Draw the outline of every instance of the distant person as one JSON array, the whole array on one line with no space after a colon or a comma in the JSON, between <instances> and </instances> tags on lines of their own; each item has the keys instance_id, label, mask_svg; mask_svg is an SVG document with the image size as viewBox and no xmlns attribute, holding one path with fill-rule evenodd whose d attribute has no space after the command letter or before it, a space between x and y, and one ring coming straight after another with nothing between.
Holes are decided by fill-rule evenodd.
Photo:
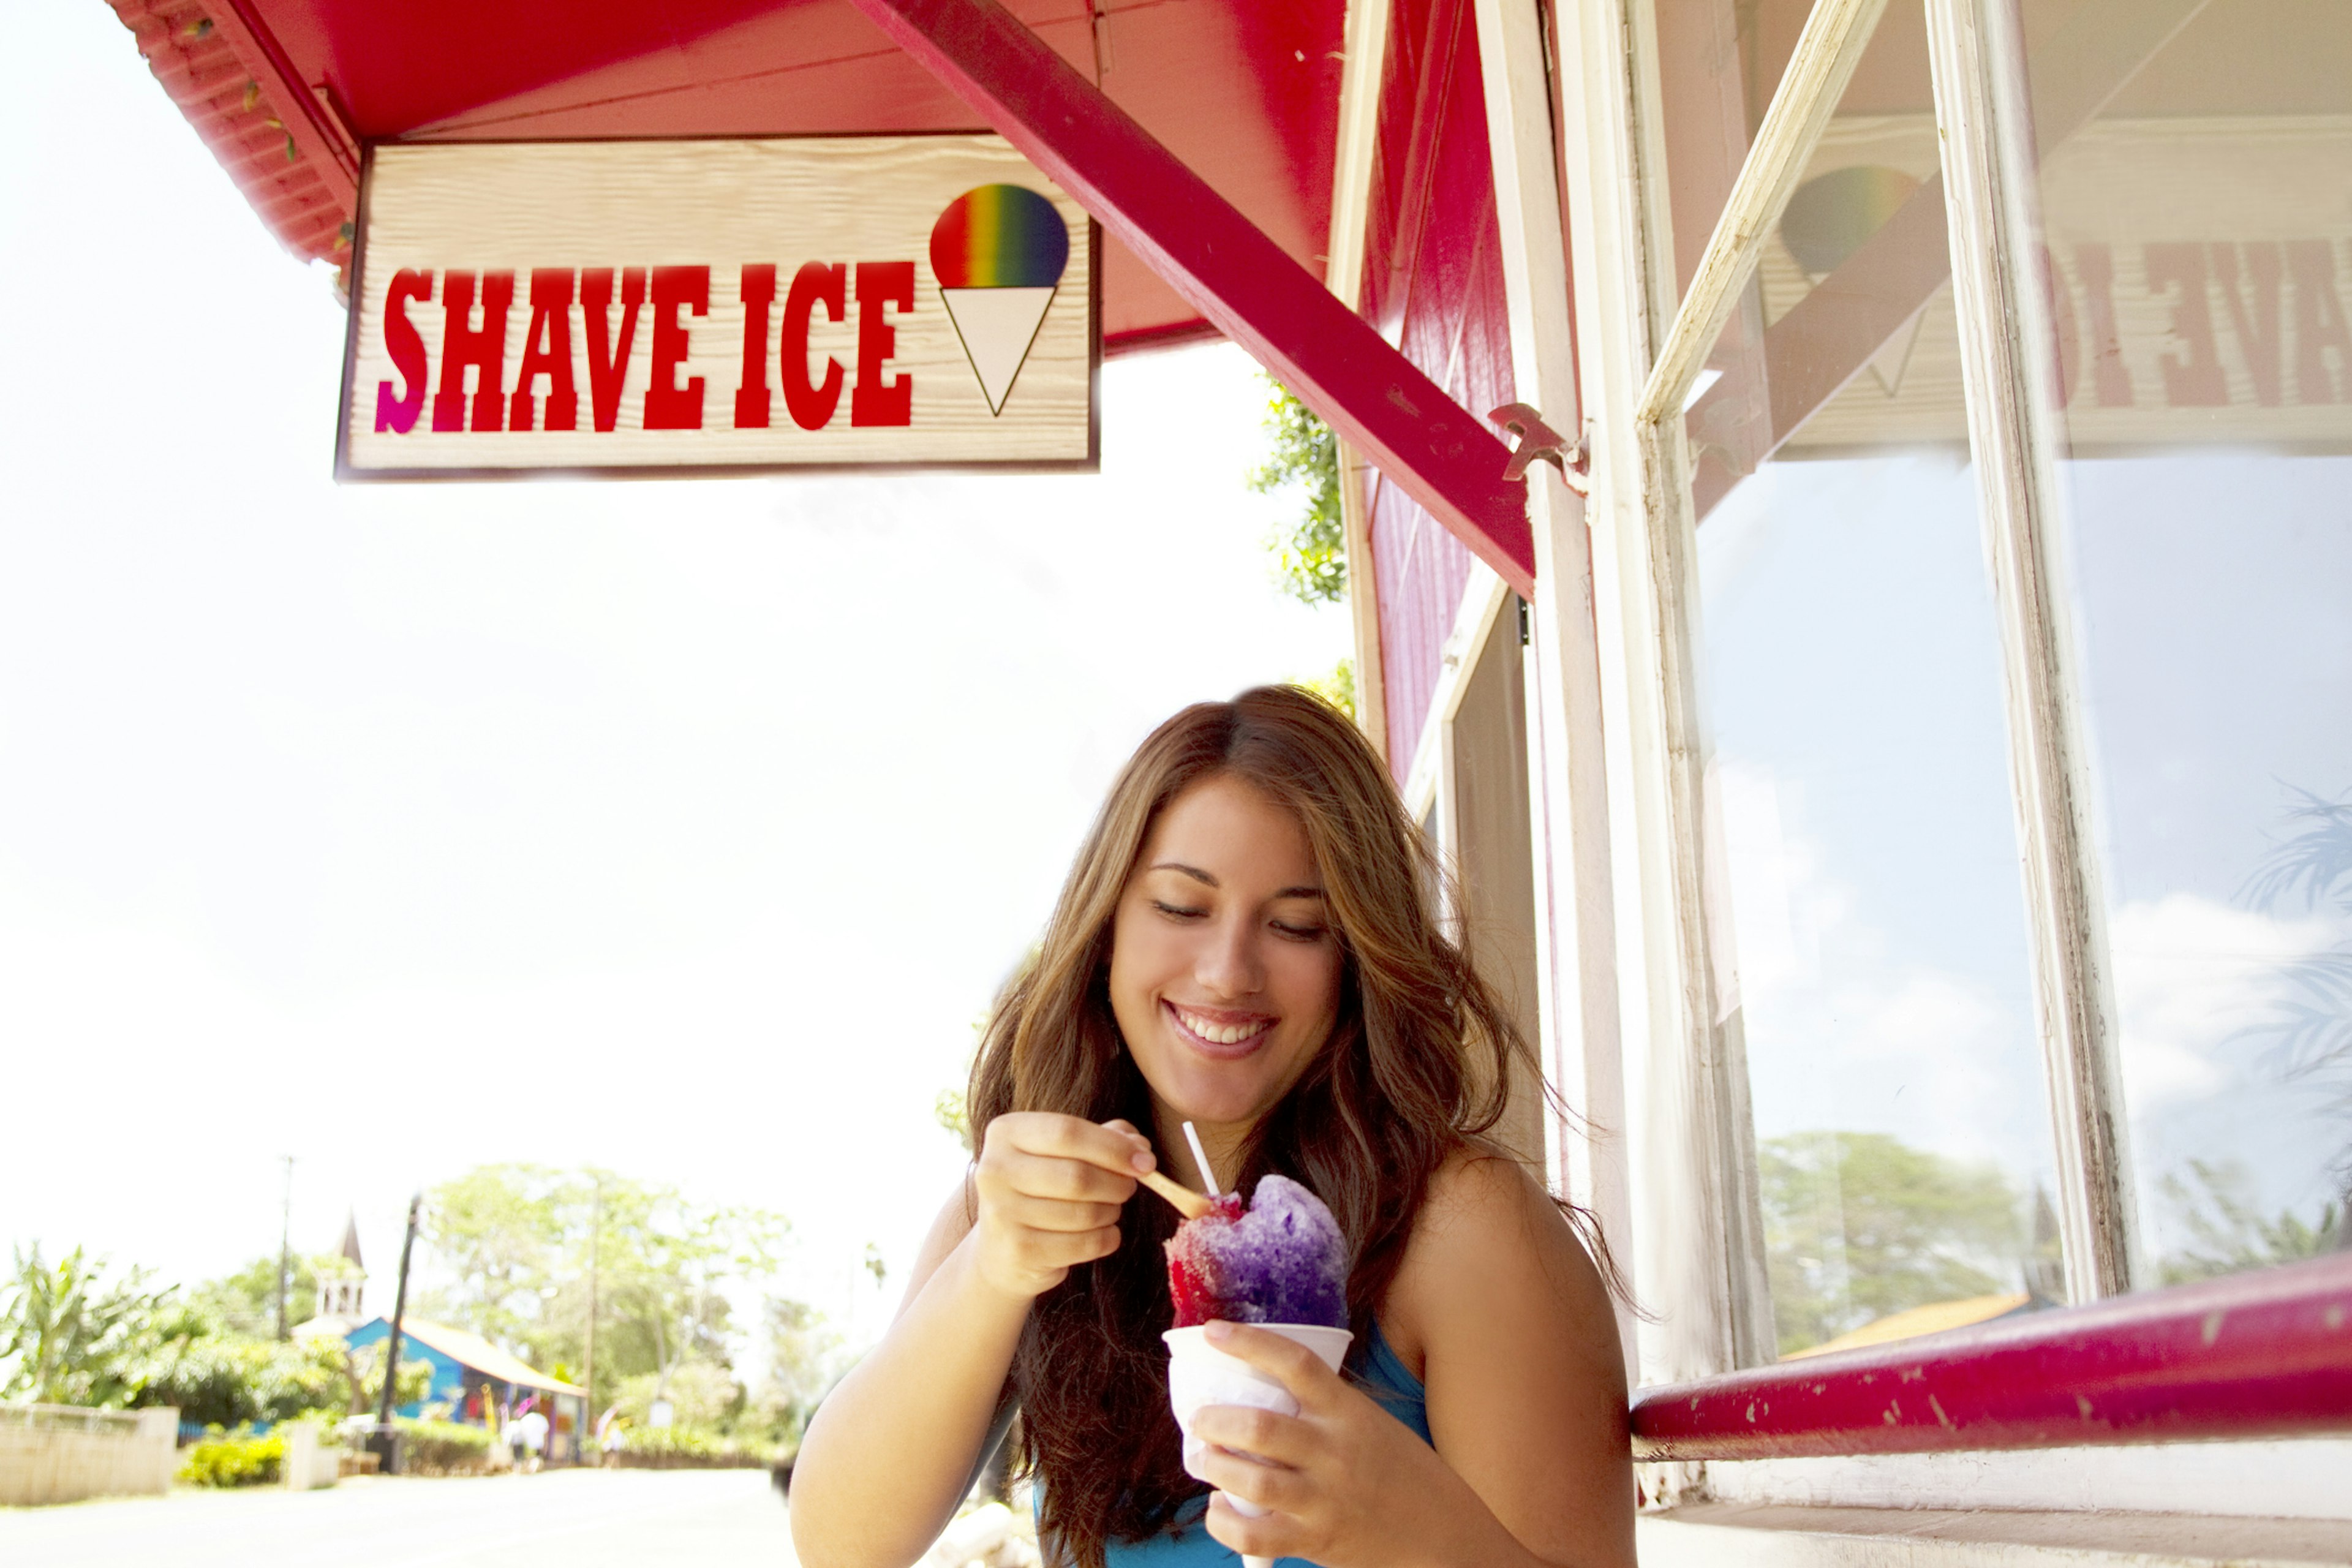
<instances>
[{"instance_id":1,"label":"distant person","mask_svg":"<svg viewBox=\"0 0 2352 1568\"><path fill-rule=\"evenodd\" d=\"M616 1406L608 1408L597 1425L596 1435L602 1466L608 1468L614 1466L625 1443L623 1432L627 1423L619 1415Z\"/></svg>"},{"instance_id":2,"label":"distant person","mask_svg":"<svg viewBox=\"0 0 2352 1568\"><path fill-rule=\"evenodd\" d=\"M550 1425L545 1415L535 1407L527 1411L516 1423L522 1447L522 1462L527 1473L535 1473L541 1468L546 1448Z\"/></svg>"}]
</instances>

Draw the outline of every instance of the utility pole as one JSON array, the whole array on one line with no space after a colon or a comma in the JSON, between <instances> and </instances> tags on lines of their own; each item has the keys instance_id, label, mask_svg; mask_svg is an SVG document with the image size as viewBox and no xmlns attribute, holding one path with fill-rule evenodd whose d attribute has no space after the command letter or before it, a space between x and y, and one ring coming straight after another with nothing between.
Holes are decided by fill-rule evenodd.
<instances>
[{"instance_id":1,"label":"utility pole","mask_svg":"<svg viewBox=\"0 0 2352 1568\"><path fill-rule=\"evenodd\" d=\"M295 1157L289 1154L282 1157L285 1167L281 1212L281 1245L276 1292L276 1338L282 1342L289 1339L288 1300L290 1268L290 1204L291 1184Z\"/></svg>"},{"instance_id":2,"label":"utility pole","mask_svg":"<svg viewBox=\"0 0 2352 1568\"><path fill-rule=\"evenodd\" d=\"M420 1193L412 1197L400 1260L394 1312L390 1320L376 1435L372 1444L382 1456L384 1473L395 1473L398 1467L396 1446L392 1436L392 1419L412 1249L418 1226L422 1197Z\"/></svg>"},{"instance_id":3,"label":"utility pole","mask_svg":"<svg viewBox=\"0 0 2352 1568\"><path fill-rule=\"evenodd\" d=\"M592 1237L590 1293L586 1334L584 1385L587 1391L585 1423L592 1427L595 1418L595 1346L599 1300L602 1197L602 1176L595 1179L592 1208Z\"/></svg>"}]
</instances>

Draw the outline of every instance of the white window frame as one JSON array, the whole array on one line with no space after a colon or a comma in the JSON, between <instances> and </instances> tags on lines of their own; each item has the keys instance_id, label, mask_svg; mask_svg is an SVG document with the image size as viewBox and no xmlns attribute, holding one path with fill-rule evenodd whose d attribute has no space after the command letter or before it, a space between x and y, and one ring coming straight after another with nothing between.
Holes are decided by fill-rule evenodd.
<instances>
[{"instance_id":1,"label":"white window frame","mask_svg":"<svg viewBox=\"0 0 2352 1568\"><path fill-rule=\"evenodd\" d=\"M1740 1161L1753 1170L1738 1045L1714 1027L1700 774L1706 745L1690 676L1697 638L1692 492L1680 413L1883 10L1884 0L1818 0L1685 300L1675 300L1660 113L1654 0L1563 0L1555 22L1538 0L1478 0L1515 342L1552 331L1509 268L1514 255L1558 248L1559 224L1513 205L1540 139L1511 98L1556 24L1553 117L1565 173L1581 401L1591 450L1589 612L1598 654L1592 696L1579 708L1573 645L1538 617L1549 724L1597 723L1605 773L1629 1137L1600 1156L1633 1189L1635 1287L1663 1319L1643 1331L1639 1383L1685 1382L1771 1360L1759 1236L1741 1221ZM2049 326L2032 264L2034 178L2015 0L1923 0L1928 16L1971 440L2002 640L2009 737L2040 1033L2059 1153L2070 1300L2082 1303L2133 1289L2144 1268L2135 1234L2097 865L2088 818L2084 722L2057 542L2056 422L2041 389ZM2251 1473L2264 1512L2336 1519L2349 1441L2329 1440L1725 1462L1643 1468L1652 1500L1724 1497L1769 1505L2246 1513ZM1541 483L1530 488L1539 551L1562 540ZM1573 593L1539 568L1538 587L1558 619ZM1564 792L1552 775L1536 795L1554 810Z\"/></svg>"},{"instance_id":2,"label":"white window frame","mask_svg":"<svg viewBox=\"0 0 2352 1568\"><path fill-rule=\"evenodd\" d=\"M1624 825L1619 929L1639 931L1648 957L1620 971L1626 1014L1646 1013L1650 1028L1627 1032L1627 1073L1649 1090L1639 1120L1643 1195L1637 1279L1651 1298L1685 1303L1644 1362L1644 1381L1685 1381L1770 1360L1769 1307L1753 1207L1751 1138L1738 1039L1714 1021L1717 965L1709 952L1702 765L1707 750L1692 675L1697 639L1695 526L1681 409L1884 11L1886 0L1817 0L1684 299L1674 302L1659 119L1654 0L1605 0L1578 7L1563 51L1561 123L1569 147L1578 298L1594 447L1595 557L1616 557L1595 598L1605 665L1615 667L1602 702L1605 741L1622 760L1610 773L1612 811ZM2121 1111L2076 705L2051 531L2050 426L2023 372L2038 298L2021 265L2032 167L2000 142L1996 92L2021 93L2021 61L1989 54L1977 39L2014 0L1930 0L1956 275L1962 281L1965 381L2000 617L2037 1007L2056 1120L2071 1300L2084 1301L2130 1288L2134 1266Z\"/></svg>"}]
</instances>

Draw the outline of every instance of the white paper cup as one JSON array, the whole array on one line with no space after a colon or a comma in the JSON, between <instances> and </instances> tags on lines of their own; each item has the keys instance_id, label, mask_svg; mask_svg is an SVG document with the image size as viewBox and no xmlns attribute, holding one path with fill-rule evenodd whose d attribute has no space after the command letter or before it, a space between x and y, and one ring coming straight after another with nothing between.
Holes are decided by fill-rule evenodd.
<instances>
[{"instance_id":1,"label":"white paper cup","mask_svg":"<svg viewBox=\"0 0 2352 1568\"><path fill-rule=\"evenodd\" d=\"M1171 1405L1183 1436L1183 1463L1188 1473L1203 1479L1197 1463L1209 1446L1192 1436L1192 1422L1198 1410L1210 1405L1247 1406L1296 1416L1298 1404L1279 1382L1242 1360L1209 1344L1202 1326L1168 1330L1162 1336L1171 1352L1169 1376ZM1255 1325L1308 1347L1332 1370L1339 1369L1353 1336L1349 1331L1316 1325L1265 1323ZM1266 1511L1256 1504L1226 1493L1229 1505L1244 1516L1256 1517ZM1244 1557L1245 1568L1270 1568L1272 1558Z\"/></svg>"}]
</instances>

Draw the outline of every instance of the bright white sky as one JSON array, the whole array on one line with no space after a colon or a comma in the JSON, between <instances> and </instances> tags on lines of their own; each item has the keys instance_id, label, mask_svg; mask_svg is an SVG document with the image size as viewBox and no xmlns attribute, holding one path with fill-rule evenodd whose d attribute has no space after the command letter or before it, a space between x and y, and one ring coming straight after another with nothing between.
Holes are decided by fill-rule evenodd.
<instances>
[{"instance_id":1,"label":"bright white sky","mask_svg":"<svg viewBox=\"0 0 2352 1568\"><path fill-rule=\"evenodd\" d=\"M284 255L179 116L104 5L31 6L14 18L26 58L44 62L0 108L0 289L11 302L0 405L0 1240L89 1248L193 1280L276 1249L281 1154L296 1154L295 1245L329 1247L352 1205L384 1305L406 1194L488 1160L593 1163L792 1215L800 1288L840 1316L868 1241L898 1277L961 1162L931 1106L966 1064L973 1021L1035 931L1110 773L1149 727L1184 702L1327 669L1348 650L1344 612L1301 608L1270 588L1262 536L1285 506L1245 491L1264 396L1244 357L1222 345L1107 366L1100 476L337 488L329 477L343 321L324 277Z\"/></svg>"}]
</instances>

